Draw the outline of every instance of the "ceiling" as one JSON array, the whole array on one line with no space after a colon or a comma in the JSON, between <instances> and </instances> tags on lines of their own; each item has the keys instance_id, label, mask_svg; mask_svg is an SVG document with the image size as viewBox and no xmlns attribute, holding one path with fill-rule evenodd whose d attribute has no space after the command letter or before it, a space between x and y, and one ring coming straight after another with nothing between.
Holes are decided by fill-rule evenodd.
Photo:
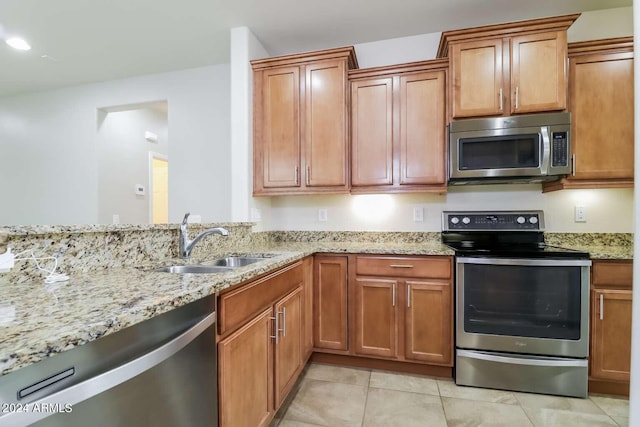
<instances>
[{"instance_id":1,"label":"ceiling","mask_svg":"<svg viewBox=\"0 0 640 427\"><path fill-rule=\"evenodd\" d=\"M30 52L19 52L0 42L0 96L134 76L229 62L229 28L248 26L272 55L349 45L386 39L519 20L601 9L631 6L632 0L325 0L180 0L0 0L0 39L15 35L23 36L33 46Z\"/></svg>"}]
</instances>

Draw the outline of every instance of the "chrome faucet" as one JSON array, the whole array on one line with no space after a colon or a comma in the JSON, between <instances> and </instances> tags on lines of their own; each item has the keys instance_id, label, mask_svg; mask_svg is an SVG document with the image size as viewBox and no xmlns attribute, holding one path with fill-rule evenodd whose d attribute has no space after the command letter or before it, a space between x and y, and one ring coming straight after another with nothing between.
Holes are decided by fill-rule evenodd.
<instances>
[{"instance_id":1,"label":"chrome faucet","mask_svg":"<svg viewBox=\"0 0 640 427\"><path fill-rule=\"evenodd\" d=\"M185 259L189 258L195 244L208 235L213 234L219 234L223 236L228 236L229 232L224 228L219 227L208 229L200 233L191 241L188 236L187 220L190 214L191 213L186 213L184 217L180 227L179 244L179 248L180 256Z\"/></svg>"}]
</instances>

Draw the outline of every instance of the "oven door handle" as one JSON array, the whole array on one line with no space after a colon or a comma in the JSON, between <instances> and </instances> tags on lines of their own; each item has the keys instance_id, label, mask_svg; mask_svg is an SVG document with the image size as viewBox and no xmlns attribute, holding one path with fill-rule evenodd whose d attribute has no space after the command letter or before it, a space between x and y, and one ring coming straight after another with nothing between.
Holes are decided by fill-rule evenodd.
<instances>
[{"instance_id":1,"label":"oven door handle","mask_svg":"<svg viewBox=\"0 0 640 427\"><path fill-rule=\"evenodd\" d=\"M562 359L536 358L533 356L528 356L524 358L504 356L473 351L463 350L458 349L457 352L457 356L494 362L521 365L551 367L587 367L588 363L587 359L570 359L572 360Z\"/></svg>"},{"instance_id":2,"label":"oven door handle","mask_svg":"<svg viewBox=\"0 0 640 427\"><path fill-rule=\"evenodd\" d=\"M495 265L529 266L540 266L563 267L568 266L587 267L592 265L592 261L585 259L574 260L554 259L533 259L527 258L521 259L481 257L456 257L456 264L472 264Z\"/></svg>"}]
</instances>

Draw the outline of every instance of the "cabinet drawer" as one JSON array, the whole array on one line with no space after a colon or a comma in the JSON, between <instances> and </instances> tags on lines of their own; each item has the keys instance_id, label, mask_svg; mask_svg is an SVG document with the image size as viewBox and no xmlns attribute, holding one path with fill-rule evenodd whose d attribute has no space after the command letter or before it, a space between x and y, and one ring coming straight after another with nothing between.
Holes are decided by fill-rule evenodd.
<instances>
[{"instance_id":1,"label":"cabinet drawer","mask_svg":"<svg viewBox=\"0 0 640 427\"><path fill-rule=\"evenodd\" d=\"M604 287L602 286L632 288L632 271L633 267L632 260L594 260L592 267L592 285L595 287Z\"/></svg>"},{"instance_id":2,"label":"cabinet drawer","mask_svg":"<svg viewBox=\"0 0 640 427\"><path fill-rule=\"evenodd\" d=\"M219 297L218 305L219 321L219 333L222 335L240 326L260 312L273 304L278 300L302 284L303 274L302 260L248 284L224 294Z\"/></svg>"},{"instance_id":3,"label":"cabinet drawer","mask_svg":"<svg viewBox=\"0 0 640 427\"><path fill-rule=\"evenodd\" d=\"M450 279L452 272L452 262L451 257L440 256L420 257L368 256L358 256L356 259L356 275L363 275L385 276L400 277L414 277L427 278Z\"/></svg>"}]
</instances>

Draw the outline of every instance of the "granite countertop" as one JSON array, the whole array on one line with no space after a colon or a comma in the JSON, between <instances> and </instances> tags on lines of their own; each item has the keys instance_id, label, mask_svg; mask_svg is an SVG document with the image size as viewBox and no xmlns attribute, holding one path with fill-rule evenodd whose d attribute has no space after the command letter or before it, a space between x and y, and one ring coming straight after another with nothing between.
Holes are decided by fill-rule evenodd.
<instances>
[{"instance_id":1,"label":"granite countertop","mask_svg":"<svg viewBox=\"0 0 640 427\"><path fill-rule=\"evenodd\" d=\"M245 248L237 254L268 254L273 256L262 261L224 273L212 274L171 274L151 271L159 266L184 264L183 260L175 259L136 267L112 269L72 275L69 281L47 284L38 280L16 283L0 278L0 371L3 375L45 358L94 340L219 291L248 280L312 254L321 252L344 253L367 253L413 255L453 255L453 251L440 243L376 243L316 242L312 243L278 243L257 247ZM210 254L206 259L212 259L224 254ZM190 263L197 263L203 259L193 259Z\"/></svg>"}]
</instances>

